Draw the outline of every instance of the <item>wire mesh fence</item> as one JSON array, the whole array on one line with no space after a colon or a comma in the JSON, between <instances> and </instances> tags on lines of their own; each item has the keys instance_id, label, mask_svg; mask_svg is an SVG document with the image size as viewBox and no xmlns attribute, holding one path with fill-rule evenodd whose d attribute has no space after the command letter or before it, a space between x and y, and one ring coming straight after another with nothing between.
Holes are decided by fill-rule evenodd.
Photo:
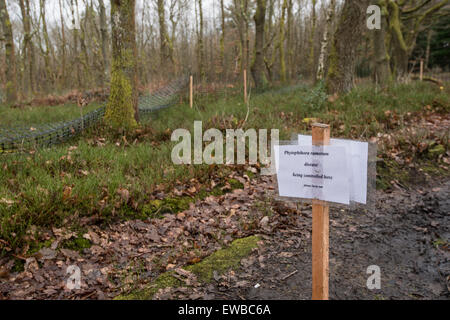
<instances>
[{"instance_id":1,"label":"wire mesh fence","mask_svg":"<svg viewBox=\"0 0 450 320\"><path fill-rule=\"evenodd\" d=\"M12 127L0 126L0 154L11 153L15 153L42 147L50 147L62 143L99 123L105 114L106 106L103 106L78 118L70 121L36 126L37 127ZM188 76L183 76L161 89L152 94L144 95L139 98L139 111L142 116L145 116L174 105L177 101L177 97L187 85L189 80Z\"/></svg>"}]
</instances>

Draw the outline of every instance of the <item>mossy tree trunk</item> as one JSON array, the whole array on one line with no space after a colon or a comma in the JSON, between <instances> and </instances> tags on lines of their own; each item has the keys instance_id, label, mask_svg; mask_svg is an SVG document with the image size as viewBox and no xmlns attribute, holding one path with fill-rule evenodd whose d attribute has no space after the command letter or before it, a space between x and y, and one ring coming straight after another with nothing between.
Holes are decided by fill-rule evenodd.
<instances>
[{"instance_id":1,"label":"mossy tree trunk","mask_svg":"<svg viewBox=\"0 0 450 320\"><path fill-rule=\"evenodd\" d=\"M255 54L253 63L251 69L252 75L255 82L256 88L260 88L264 86L266 82L264 70L265 69L264 60L264 42L265 32L266 10L266 4L267 0L257 0L257 7L256 12L254 16L255 26Z\"/></svg>"},{"instance_id":2,"label":"mossy tree trunk","mask_svg":"<svg viewBox=\"0 0 450 320\"><path fill-rule=\"evenodd\" d=\"M167 29L165 14L165 0L157 0L157 7L159 24L160 36L160 47L161 63L167 67L170 74L174 60L173 59L172 46Z\"/></svg>"},{"instance_id":3,"label":"mossy tree trunk","mask_svg":"<svg viewBox=\"0 0 450 320\"><path fill-rule=\"evenodd\" d=\"M386 0L380 0L379 4L381 8L382 15L381 20L381 29L377 30L378 29L373 30L374 54L374 71L373 75L375 83L381 86L381 87L385 87L388 83L391 75L389 61L390 63L390 57L387 51L386 43L387 21L386 17L387 11L387 5Z\"/></svg>"},{"instance_id":4,"label":"mossy tree trunk","mask_svg":"<svg viewBox=\"0 0 450 320\"><path fill-rule=\"evenodd\" d=\"M126 130L136 127L139 120L138 107L137 72L136 64L137 58L137 50L135 36L135 0L111 0L112 47L111 82L110 96L106 111L105 118L106 122L114 128Z\"/></svg>"},{"instance_id":5,"label":"mossy tree trunk","mask_svg":"<svg viewBox=\"0 0 450 320\"><path fill-rule=\"evenodd\" d=\"M345 93L351 90L354 85L354 79L357 50L362 38L361 36L363 29L369 0L346 0L342 12L335 35L329 58L329 67L327 77L327 90L329 94L341 93Z\"/></svg>"},{"instance_id":6,"label":"mossy tree trunk","mask_svg":"<svg viewBox=\"0 0 450 320\"><path fill-rule=\"evenodd\" d=\"M12 27L9 15L6 4L6 0L0 0L0 22L3 30L5 45L5 52L6 68L5 72L6 84L5 91L6 98L5 102L8 104L14 103L17 99L17 86L16 65L15 54L14 41Z\"/></svg>"}]
</instances>

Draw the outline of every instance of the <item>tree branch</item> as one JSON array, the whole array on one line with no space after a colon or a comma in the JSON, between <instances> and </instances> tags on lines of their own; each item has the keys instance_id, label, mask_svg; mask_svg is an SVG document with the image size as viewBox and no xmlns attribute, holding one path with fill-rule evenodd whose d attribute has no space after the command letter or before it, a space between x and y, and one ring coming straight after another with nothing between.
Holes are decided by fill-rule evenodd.
<instances>
[{"instance_id":1,"label":"tree branch","mask_svg":"<svg viewBox=\"0 0 450 320\"><path fill-rule=\"evenodd\" d=\"M425 6L432 1L430 0L425 0L424 2L418 5L414 8L403 10L405 9L402 9L402 13L405 14L410 14L415 12L419 10Z\"/></svg>"}]
</instances>

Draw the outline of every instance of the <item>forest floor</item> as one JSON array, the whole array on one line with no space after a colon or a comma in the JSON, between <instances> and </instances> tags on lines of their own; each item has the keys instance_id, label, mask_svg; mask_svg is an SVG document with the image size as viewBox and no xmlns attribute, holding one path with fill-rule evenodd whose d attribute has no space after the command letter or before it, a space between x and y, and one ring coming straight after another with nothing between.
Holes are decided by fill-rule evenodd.
<instances>
[{"instance_id":1,"label":"forest floor","mask_svg":"<svg viewBox=\"0 0 450 320\"><path fill-rule=\"evenodd\" d=\"M311 299L311 207L273 200L275 185L271 176L250 180L243 178L244 188L219 197L212 196L191 206L189 210L157 220L133 221L112 225L105 229L91 227L86 235L95 244L82 252L58 248L58 242L26 261L25 271L11 275L0 284L0 295L9 299L111 299L122 293L122 299L241 299L249 300L269 299ZM448 178L440 181L432 179L407 190L398 188L389 192L377 191L376 206L368 209L331 209L330 224L330 299L450 299L450 183ZM220 260L209 265L210 269L199 272L186 266L193 266L223 247L227 247L236 238L245 238L251 235L258 235L258 242L253 249L240 256L237 264L221 270ZM370 291L366 286L367 268L377 264L381 269L381 290ZM74 265L81 269L81 290L68 290L66 283L68 278L67 267ZM66 237L61 230L53 230L60 240ZM195 250L202 251L202 256L194 255Z\"/></svg>"},{"instance_id":2,"label":"forest floor","mask_svg":"<svg viewBox=\"0 0 450 320\"><path fill-rule=\"evenodd\" d=\"M211 299L310 299L311 266L310 239L311 207L275 200L275 185L272 178L258 176L259 167L169 167L167 159L170 155L170 129L186 126L201 113L208 127L238 127L246 112L236 97L211 103L205 100L193 112L180 105L180 113L169 111L131 137L108 136L99 128L75 143L5 159L0 177L0 299ZM355 90L351 95L325 101L321 90L299 89L256 97L248 128L281 128L281 138L285 139L293 133L307 133L312 120L331 123L338 137L366 139L378 144L376 204L364 209L331 209L330 293L332 299L447 299L449 295L449 163L450 102L448 94L434 87L421 85L400 86L375 96L372 89ZM371 291L366 288L367 266L377 265L381 268L382 290ZM79 271L81 288L70 290L68 270ZM298 108L299 99L312 110ZM273 107L272 113L261 112L266 107Z\"/></svg>"}]
</instances>

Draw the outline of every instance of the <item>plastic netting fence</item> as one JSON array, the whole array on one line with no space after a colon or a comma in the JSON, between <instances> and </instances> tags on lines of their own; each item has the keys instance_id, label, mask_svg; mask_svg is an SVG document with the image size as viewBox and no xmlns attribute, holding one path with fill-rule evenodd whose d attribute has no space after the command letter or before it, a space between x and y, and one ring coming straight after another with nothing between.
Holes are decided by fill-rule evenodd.
<instances>
[{"instance_id":1,"label":"plastic netting fence","mask_svg":"<svg viewBox=\"0 0 450 320\"><path fill-rule=\"evenodd\" d=\"M102 119L105 113L106 107L103 106L79 118L65 122L51 124L41 125L34 127L4 127L0 126L0 154L5 153L13 153L40 147L49 147L64 142L96 124ZM189 77L183 76L161 89L150 95L144 95L139 98L139 113L144 116L169 107L175 104L179 93L188 85Z\"/></svg>"}]
</instances>

